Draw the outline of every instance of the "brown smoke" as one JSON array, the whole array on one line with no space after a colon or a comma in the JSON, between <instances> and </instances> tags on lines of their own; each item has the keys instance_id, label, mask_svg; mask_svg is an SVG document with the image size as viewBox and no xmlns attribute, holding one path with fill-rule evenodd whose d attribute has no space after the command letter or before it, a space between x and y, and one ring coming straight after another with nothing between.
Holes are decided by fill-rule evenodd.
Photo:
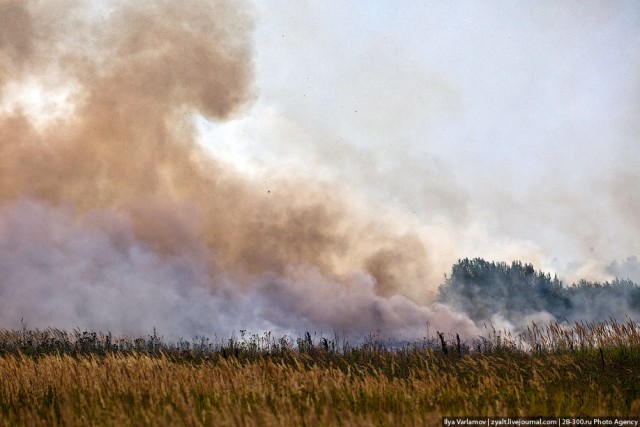
<instances>
[{"instance_id":1,"label":"brown smoke","mask_svg":"<svg viewBox=\"0 0 640 427\"><path fill-rule=\"evenodd\" d=\"M245 32L238 33L236 26L250 27L249 18L225 4L193 1L178 6L173 2L160 2L143 8L128 6L114 12L104 25L110 28L92 51L113 53L109 58L100 57L90 50L51 60L79 64L75 75L83 88L77 99L76 115L39 133L30 126L27 118L17 113L2 118L3 141L0 164L0 190L3 201L28 196L55 204L69 200L81 211L110 208L130 212L137 235L166 251L173 251L202 240L227 262L240 263L251 272L282 271L285 265L305 263L326 268L332 267L332 258L348 256L349 248L358 238L342 201L325 189L302 182L283 182L268 192L208 159L194 143L190 111L196 110L210 118L221 120L239 112L254 96L252 82L251 45ZM411 251L404 249L406 238L394 239L379 232L387 243L368 257L367 266L380 279L385 293L391 292L403 264L414 256L426 262L425 249L411 241ZM24 40L22 24L16 36L6 37L22 59L28 57L31 40ZM26 17L23 2L15 13L29 25L37 25ZM201 219L199 224L192 223L192 215Z\"/></svg>"},{"instance_id":2,"label":"brown smoke","mask_svg":"<svg viewBox=\"0 0 640 427\"><path fill-rule=\"evenodd\" d=\"M11 76L10 71L6 63L8 58L11 58L14 66L19 69L28 57L32 54L33 48L30 37L32 31L32 27L29 14L25 9L24 2L13 0L0 3L0 18L2 24L0 28L0 50L2 53L3 65L0 69L0 86Z\"/></svg>"},{"instance_id":3,"label":"brown smoke","mask_svg":"<svg viewBox=\"0 0 640 427\"><path fill-rule=\"evenodd\" d=\"M429 252L417 237L397 232L354 211L340 190L291 178L280 178L267 189L257 178L249 179L209 158L195 142L194 113L219 122L242 114L256 96L253 80L251 31L253 19L248 5L237 2L193 0L184 1L124 2L116 8L91 11L76 1L46 2L11 0L0 3L0 85L37 76L47 84L64 84L71 87L73 113L38 128L28 113L17 108L0 117L0 203L6 205L27 197L51 206L71 206L78 221L95 212L114 212L130 221L135 238L166 258L185 255L203 262L210 271L230 271L240 287L266 274L286 278L291 266L317 271L331 282L347 284L349 275L358 270L371 274L378 296L391 297L406 285L416 286L429 277ZM94 218L92 224L115 239L119 228ZM290 280L305 281L299 274Z\"/></svg>"}]
</instances>

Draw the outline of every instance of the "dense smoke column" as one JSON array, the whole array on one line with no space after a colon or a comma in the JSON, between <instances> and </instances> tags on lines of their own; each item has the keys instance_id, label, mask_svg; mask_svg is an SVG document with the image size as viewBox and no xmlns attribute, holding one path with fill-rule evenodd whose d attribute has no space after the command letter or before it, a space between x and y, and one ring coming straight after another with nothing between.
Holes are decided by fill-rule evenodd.
<instances>
[{"instance_id":1,"label":"dense smoke column","mask_svg":"<svg viewBox=\"0 0 640 427\"><path fill-rule=\"evenodd\" d=\"M20 318L32 319L40 326L147 329L152 325L186 335L230 328L273 328L287 331L316 327L354 333L377 332L421 336L425 322L474 335L473 323L445 307L426 308L426 296L413 292L411 300L402 295L408 289L417 289L433 277L429 250L420 238L354 211L342 190L281 175L268 191L256 178L249 179L207 156L195 142L194 116L199 114L217 122L240 116L258 94L253 84L251 6L242 2L188 0L184 2L124 2L112 5L67 1L45 2L8 0L0 3L0 32L0 90L35 80L46 89L65 89L68 112L43 123L22 108L6 108L0 117L0 254L6 274L0 280L2 326L14 327Z\"/></svg>"},{"instance_id":2,"label":"dense smoke column","mask_svg":"<svg viewBox=\"0 0 640 427\"><path fill-rule=\"evenodd\" d=\"M48 10L27 11L28 2L14 5L34 29L35 37L9 47L22 53L21 60L9 58L12 66L26 61L25 70L40 69L46 76L56 70L55 78L79 86L73 95L74 114L43 130L35 129L25 115L16 110L2 118L3 143L0 164L0 196L6 201L27 196L52 203L71 202L80 212L106 208L125 212L131 219L137 236L167 252L203 245L214 249L219 260L258 273L268 270L282 273L287 264L308 263L332 273L338 263L374 271L382 293L392 293L406 275L429 274L423 266L428 262L428 254L417 239L372 229L374 225L365 223L330 189L310 183L284 179L270 192L206 157L194 140L192 115L197 112L217 121L239 114L255 95L252 80L251 45L248 35L252 18L239 7L224 3L190 1L178 7L168 2L156 2L142 6L131 3L110 11L104 21L81 23L80 29L55 22L44 25L39 20ZM72 35L87 36L90 42L78 51L73 44L79 43ZM366 250L359 247L366 237ZM59 18L64 21L74 10Z\"/></svg>"}]
</instances>

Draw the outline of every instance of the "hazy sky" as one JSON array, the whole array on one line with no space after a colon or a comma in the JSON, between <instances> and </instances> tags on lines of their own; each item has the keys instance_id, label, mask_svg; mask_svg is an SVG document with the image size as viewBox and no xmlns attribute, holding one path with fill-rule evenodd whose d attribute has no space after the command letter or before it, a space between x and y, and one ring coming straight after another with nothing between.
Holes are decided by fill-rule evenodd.
<instances>
[{"instance_id":1,"label":"hazy sky","mask_svg":"<svg viewBox=\"0 0 640 427\"><path fill-rule=\"evenodd\" d=\"M0 8L0 327L18 327L24 318L33 326L148 332L153 327L180 336L244 329L280 332L319 330L364 334L378 330L390 336L422 337L425 325L474 337L481 329L467 315L434 301L444 275L459 258L474 257L510 262L516 258L558 275L568 284L578 279L605 280L619 274L640 282L640 11L638 1L425 2L251 1L228 0L80 1L2 0Z\"/></svg>"},{"instance_id":2,"label":"hazy sky","mask_svg":"<svg viewBox=\"0 0 640 427\"><path fill-rule=\"evenodd\" d=\"M372 204L389 205L437 228L455 241L449 256L519 257L560 273L602 278L603 267L613 260L639 254L640 209L640 3L633 1L463 2L278 2L259 2L256 8L255 57L259 95L248 115L224 124L201 122L202 140L215 154L249 172L278 170L343 183Z\"/></svg>"}]
</instances>

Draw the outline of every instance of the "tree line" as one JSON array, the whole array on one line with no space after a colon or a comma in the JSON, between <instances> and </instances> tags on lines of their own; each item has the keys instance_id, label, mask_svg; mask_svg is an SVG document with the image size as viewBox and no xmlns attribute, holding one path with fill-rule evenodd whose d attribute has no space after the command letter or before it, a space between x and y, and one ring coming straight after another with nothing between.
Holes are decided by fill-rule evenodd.
<instances>
[{"instance_id":1,"label":"tree line","mask_svg":"<svg viewBox=\"0 0 640 427\"><path fill-rule=\"evenodd\" d=\"M566 286L556 275L535 270L533 265L516 260L511 263L488 261L481 258L468 259L464 258L454 264L450 274L446 276L438 291L438 301L448 304L466 313L476 322L497 320L498 316L515 323L523 321L535 314L549 314L559 321L602 321L612 318L620 320L640 318L640 286L629 279L617 278L611 281L595 282L584 280Z\"/></svg>"}]
</instances>

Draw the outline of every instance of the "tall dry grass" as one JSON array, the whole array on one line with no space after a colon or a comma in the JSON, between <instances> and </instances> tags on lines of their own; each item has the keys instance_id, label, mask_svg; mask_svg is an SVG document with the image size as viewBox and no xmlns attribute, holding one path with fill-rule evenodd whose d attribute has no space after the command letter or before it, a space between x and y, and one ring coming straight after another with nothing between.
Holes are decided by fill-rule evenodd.
<instances>
[{"instance_id":1,"label":"tall dry grass","mask_svg":"<svg viewBox=\"0 0 640 427\"><path fill-rule=\"evenodd\" d=\"M517 342L503 338L475 351L473 345L463 346L459 353L452 339L447 355L440 348L419 346L390 349L380 346L365 345L336 352L322 342L304 339L296 350L285 344L255 352L236 344L236 352L222 347L209 352L178 351L167 346L164 351L150 351L144 339L139 350L91 352L26 352L5 350L0 358L0 425L244 425L436 425L444 415L503 416L637 416L640 409L640 355L636 325L609 323L605 325L575 325L572 345L560 346L552 343L567 343L567 329L554 325L539 329L538 346L529 351L517 348Z\"/></svg>"}]
</instances>

